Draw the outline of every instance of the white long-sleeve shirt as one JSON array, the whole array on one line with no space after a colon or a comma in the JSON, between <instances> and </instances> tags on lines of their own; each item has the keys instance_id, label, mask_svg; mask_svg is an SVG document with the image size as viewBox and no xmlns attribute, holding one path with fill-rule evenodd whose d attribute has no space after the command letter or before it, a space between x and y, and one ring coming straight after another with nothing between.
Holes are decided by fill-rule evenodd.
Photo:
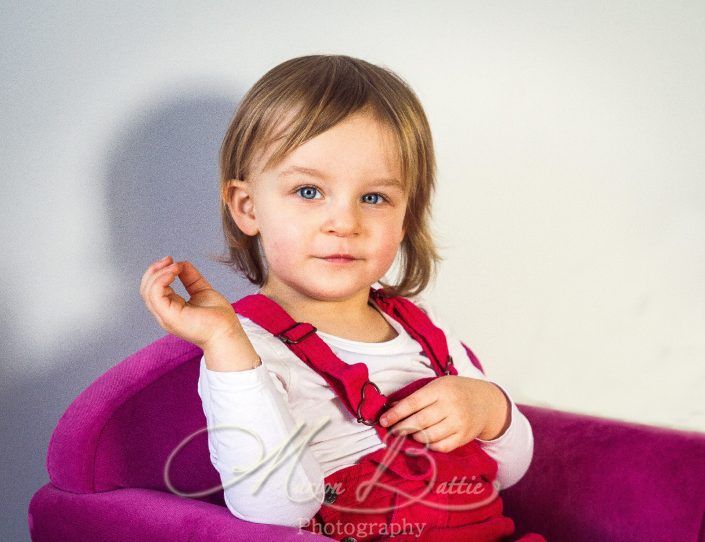
<instances>
[{"instance_id":1,"label":"white long-sleeve shirt","mask_svg":"<svg viewBox=\"0 0 705 542\"><path fill-rule=\"evenodd\" d=\"M294 526L301 526L314 516L323 502L325 477L340 469L355 464L359 458L385 446L373 427L357 422L321 376L303 362L278 339L243 315L237 315L262 363L253 369L240 371L214 371L207 368L202 356L198 388L208 426L208 442L211 462L219 473L224 489L225 503L232 514L247 521ZM394 339L379 343L353 341L321 332L317 332L339 358L349 364L362 362L367 365L370 378L386 396L416 379L436 375L429 360L421 354L422 348L395 319L381 312L398 333ZM529 421L518 409L506 389L495 382L511 402L511 423L503 434L490 441L477 439L485 452L497 462L499 489L504 489L518 482L528 469L533 453L533 435ZM486 376L472 364L460 341L449 327L440 321L432 307L419 296L408 298L425 310L435 325L444 331L459 376L488 380Z\"/></svg>"}]
</instances>

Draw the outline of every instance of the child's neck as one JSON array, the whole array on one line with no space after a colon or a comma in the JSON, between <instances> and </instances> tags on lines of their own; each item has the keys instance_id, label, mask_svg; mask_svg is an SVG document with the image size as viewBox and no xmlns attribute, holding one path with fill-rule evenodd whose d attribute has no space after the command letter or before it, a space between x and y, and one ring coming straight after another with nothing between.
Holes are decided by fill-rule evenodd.
<instances>
[{"instance_id":1,"label":"child's neck","mask_svg":"<svg viewBox=\"0 0 705 542\"><path fill-rule=\"evenodd\" d=\"M392 339L398 334L369 298L369 290L349 299L342 301L323 301L292 293L272 289L265 286L258 293L265 295L276 302L297 322L307 322L316 327L318 331L350 340L365 342L384 342Z\"/></svg>"}]
</instances>

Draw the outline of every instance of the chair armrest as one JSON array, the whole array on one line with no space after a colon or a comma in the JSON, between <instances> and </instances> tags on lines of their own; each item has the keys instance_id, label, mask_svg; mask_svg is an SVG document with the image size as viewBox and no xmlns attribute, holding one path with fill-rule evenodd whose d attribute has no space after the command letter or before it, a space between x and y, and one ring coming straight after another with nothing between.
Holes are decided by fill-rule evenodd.
<instances>
[{"instance_id":1,"label":"chair armrest","mask_svg":"<svg viewBox=\"0 0 705 542\"><path fill-rule=\"evenodd\" d=\"M123 453L121 445L111 440L110 422L123 419L119 414L124 413L126 405L145 390L173 374L187 362L203 351L184 340L169 334L134 353L109 369L78 395L61 416L51 436L47 450L46 463L50 481L57 487L74 493L90 493L115 489L119 487L144 487L145 482L125 479L117 450ZM140 408L154 406L157 400L140 404ZM191 369L196 376L198 368L196 363ZM161 461L161 455L150 452ZM137 425L127 420L128 427ZM169 423L162 418L159 423ZM192 393L195 395L195 379ZM163 464L159 464L160 475ZM125 470L132 471L129 465Z\"/></svg>"},{"instance_id":2,"label":"chair armrest","mask_svg":"<svg viewBox=\"0 0 705 542\"><path fill-rule=\"evenodd\" d=\"M533 460L527 473L518 483L502 492L507 515L515 520L518 529L539 532L552 542L566 540L573 542L608 540L612 542L641 541L689 541L704 540L705 492L705 434L663 428L525 405L518 405L532 425L535 443Z\"/></svg>"},{"instance_id":3,"label":"chair armrest","mask_svg":"<svg viewBox=\"0 0 705 542\"><path fill-rule=\"evenodd\" d=\"M97 493L81 494L66 492L48 483L35 493L30 503L28 518L32 542L58 541L67 542L85 542L99 540L106 542L142 541L161 542L185 542L206 541L211 542L266 541L277 542L326 541L331 542L329 538L292 527L262 524L244 521L234 516L225 507L179 496L171 493L139 488L129 488Z\"/></svg>"}]
</instances>

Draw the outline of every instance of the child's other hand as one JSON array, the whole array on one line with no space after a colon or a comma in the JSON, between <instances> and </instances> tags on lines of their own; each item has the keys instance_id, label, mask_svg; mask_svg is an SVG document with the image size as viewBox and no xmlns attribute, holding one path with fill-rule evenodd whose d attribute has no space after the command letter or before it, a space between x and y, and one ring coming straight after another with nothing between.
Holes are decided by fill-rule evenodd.
<instances>
[{"instance_id":1,"label":"child's other hand","mask_svg":"<svg viewBox=\"0 0 705 542\"><path fill-rule=\"evenodd\" d=\"M189 261L175 262L169 256L150 265L141 279L140 294L149 310L163 329L192 343L205 350L206 346L219 337L234 333L245 333L230 302L223 296L212 288L210 284ZM177 275L190 296L188 302L174 292L170 285Z\"/></svg>"},{"instance_id":2,"label":"child's other hand","mask_svg":"<svg viewBox=\"0 0 705 542\"><path fill-rule=\"evenodd\" d=\"M436 451L449 452L476 438L484 440L492 440L502 435L510 423L510 403L500 388L488 381L455 375L448 375L436 378L406 397L394 403L380 419L380 423L395 434L409 434L417 441L428 444L429 448Z\"/></svg>"}]
</instances>

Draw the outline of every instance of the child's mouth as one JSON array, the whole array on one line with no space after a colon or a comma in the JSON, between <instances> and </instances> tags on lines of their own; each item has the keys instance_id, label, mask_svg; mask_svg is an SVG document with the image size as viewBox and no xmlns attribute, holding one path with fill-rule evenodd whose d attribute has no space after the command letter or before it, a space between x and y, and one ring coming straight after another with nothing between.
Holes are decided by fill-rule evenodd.
<instances>
[{"instance_id":1,"label":"child's mouth","mask_svg":"<svg viewBox=\"0 0 705 542\"><path fill-rule=\"evenodd\" d=\"M340 263L338 264L351 263L357 259L351 256L336 255L332 255L327 257L323 257L322 259L330 263Z\"/></svg>"}]
</instances>

